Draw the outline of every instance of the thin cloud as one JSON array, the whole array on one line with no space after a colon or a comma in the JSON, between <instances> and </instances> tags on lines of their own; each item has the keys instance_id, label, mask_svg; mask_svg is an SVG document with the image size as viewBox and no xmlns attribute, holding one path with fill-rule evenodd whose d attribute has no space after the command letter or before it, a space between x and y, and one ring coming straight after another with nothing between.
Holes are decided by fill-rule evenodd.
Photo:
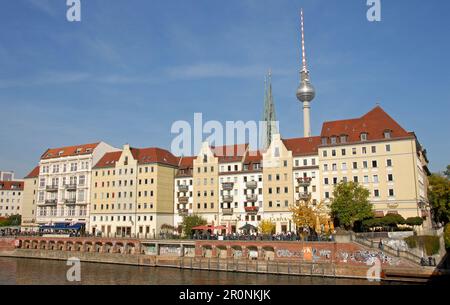
<instances>
[{"instance_id":1,"label":"thin cloud","mask_svg":"<svg viewBox=\"0 0 450 305\"><path fill-rule=\"evenodd\" d=\"M55 16L57 13L56 9L55 8L51 3L50 0L27 0L33 7L51 16Z\"/></svg>"}]
</instances>

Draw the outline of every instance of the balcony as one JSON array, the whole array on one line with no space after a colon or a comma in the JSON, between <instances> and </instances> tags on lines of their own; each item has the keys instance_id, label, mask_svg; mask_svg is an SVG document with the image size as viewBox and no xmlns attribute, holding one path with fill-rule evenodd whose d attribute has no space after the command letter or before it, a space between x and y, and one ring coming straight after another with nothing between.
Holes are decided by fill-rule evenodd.
<instances>
[{"instance_id":1,"label":"balcony","mask_svg":"<svg viewBox=\"0 0 450 305\"><path fill-rule=\"evenodd\" d=\"M178 185L178 188L179 192L188 192L189 190L189 186L187 185L182 184Z\"/></svg>"},{"instance_id":2,"label":"balcony","mask_svg":"<svg viewBox=\"0 0 450 305\"><path fill-rule=\"evenodd\" d=\"M76 190L77 186L76 184L66 184L65 187L66 190Z\"/></svg>"},{"instance_id":3,"label":"balcony","mask_svg":"<svg viewBox=\"0 0 450 305\"><path fill-rule=\"evenodd\" d=\"M251 214L257 214L259 210L259 207L257 206L249 206L244 208L246 212L246 213Z\"/></svg>"},{"instance_id":4,"label":"balcony","mask_svg":"<svg viewBox=\"0 0 450 305\"><path fill-rule=\"evenodd\" d=\"M246 197L246 201L249 202L256 202L257 200L257 195L255 194L247 194Z\"/></svg>"},{"instance_id":5,"label":"balcony","mask_svg":"<svg viewBox=\"0 0 450 305\"><path fill-rule=\"evenodd\" d=\"M300 192L298 197L300 201L301 200L308 200L310 198L310 194L309 193L301 192Z\"/></svg>"},{"instance_id":6,"label":"balcony","mask_svg":"<svg viewBox=\"0 0 450 305\"><path fill-rule=\"evenodd\" d=\"M68 198L70 199L65 199L64 202L65 204L70 205L74 205L76 202L76 198Z\"/></svg>"},{"instance_id":7,"label":"balcony","mask_svg":"<svg viewBox=\"0 0 450 305\"><path fill-rule=\"evenodd\" d=\"M228 203L234 202L233 201L233 196L228 195L224 195L226 196L223 196L223 202Z\"/></svg>"},{"instance_id":8,"label":"balcony","mask_svg":"<svg viewBox=\"0 0 450 305\"><path fill-rule=\"evenodd\" d=\"M222 214L225 216L229 215L233 215L233 208L223 208L222 210Z\"/></svg>"},{"instance_id":9,"label":"balcony","mask_svg":"<svg viewBox=\"0 0 450 305\"><path fill-rule=\"evenodd\" d=\"M307 187L311 185L311 178L307 177L301 177L297 179L299 186L303 187Z\"/></svg>"},{"instance_id":10,"label":"balcony","mask_svg":"<svg viewBox=\"0 0 450 305\"><path fill-rule=\"evenodd\" d=\"M178 214L181 216L187 216L189 214L189 210L184 208L185 209L178 209Z\"/></svg>"},{"instance_id":11,"label":"balcony","mask_svg":"<svg viewBox=\"0 0 450 305\"><path fill-rule=\"evenodd\" d=\"M46 191L51 192L57 192L58 190L58 185L47 185L46 187Z\"/></svg>"},{"instance_id":12,"label":"balcony","mask_svg":"<svg viewBox=\"0 0 450 305\"><path fill-rule=\"evenodd\" d=\"M183 196L182 196L178 198L178 202L181 204L187 204L189 201L189 197Z\"/></svg>"},{"instance_id":13,"label":"balcony","mask_svg":"<svg viewBox=\"0 0 450 305\"><path fill-rule=\"evenodd\" d=\"M57 199L46 199L45 202L46 205L56 205L57 203Z\"/></svg>"},{"instance_id":14,"label":"balcony","mask_svg":"<svg viewBox=\"0 0 450 305\"><path fill-rule=\"evenodd\" d=\"M257 182L255 181L247 181L246 184L246 188L251 189L256 189L257 187Z\"/></svg>"},{"instance_id":15,"label":"balcony","mask_svg":"<svg viewBox=\"0 0 450 305\"><path fill-rule=\"evenodd\" d=\"M233 190L234 184L233 182L223 182L222 185L223 190Z\"/></svg>"}]
</instances>

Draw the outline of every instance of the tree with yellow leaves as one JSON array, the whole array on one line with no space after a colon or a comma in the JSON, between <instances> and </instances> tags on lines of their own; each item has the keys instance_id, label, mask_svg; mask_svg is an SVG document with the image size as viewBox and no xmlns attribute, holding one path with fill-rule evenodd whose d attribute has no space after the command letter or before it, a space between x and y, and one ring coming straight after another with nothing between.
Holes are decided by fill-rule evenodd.
<instances>
[{"instance_id":1,"label":"tree with yellow leaves","mask_svg":"<svg viewBox=\"0 0 450 305\"><path fill-rule=\"evenodd\" d=\"M263 234L270 235L268 234L273 234L275 230L275 224L269 220L262 220L259 224L259 231Z\"/></svg>"},{"instance_id":2,"label":"tree with yellow leaves","mask_svg":"<svg viewBox=\"0 0 450 305\"><path fill-rule=\"evenodd\" d=\"M329 227L329 221L330 219L327 207L322 200L319 204L313 204L310 197L308 199L296 201L298 202L290 208L292 215L293 221L298 229L304 228L302 229L314 230L318 233L327 227Z\"/></svg>"}]
</instances>

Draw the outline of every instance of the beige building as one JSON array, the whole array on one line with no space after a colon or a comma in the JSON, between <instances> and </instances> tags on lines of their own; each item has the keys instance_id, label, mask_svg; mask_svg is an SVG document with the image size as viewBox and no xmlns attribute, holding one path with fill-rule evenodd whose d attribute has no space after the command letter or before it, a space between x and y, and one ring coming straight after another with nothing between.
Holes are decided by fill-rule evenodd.
<instances>
[{"instance_id":1,"label":"beige building","mask_svg":"<svg viewBox=\"0 0 450 305\"><path fill-rule=\"evenodd\" d=\"M36 202L38 186L39 172L39 166L36 166L24 179L24 186L22 208L22 217L21 230L26 232L38 230L38 226L36 222Z\"/></svg>"},{"instance_id":2,"label":"beige building","mask_svg":"<svg viewBox=\"0 0 450 305\"><path fill-rule=\"evenodd\" d=\"M24 186L24 181L0 181L0 217L8 217L14 215L21 215L22 211L23 194Z\"/></svg>"},{"instance_id":3,"label":"beige building","mask_svg":"<svg viewBox=\"0 0 450 305\"><path fill-rule=\"evenodd\" d=\"M151 238L159 236L163 224L174 225L174 182L178 161L170 152L157 148L138 149L125 145L121 151L108 153L93 167L92 196L93 209L91 211L91 233L106 236L135 236Z\"/></svg>"},{"instance_id":4,"label":"beige building","mask_svg":"<svg viewBox=\"0 0 450 305\"><path fill-rule=\"evenodd\" d=\"M321 188L322 196L328 202L332 197L334 185L342 181L355 181L367 188L370 192L370 200L373 204L376 215L380 217L389 213L398 213L405 218L412 217L423 217L427 220L425 225L430 227L430 210L427 198L427 176L429 172L427 165L426 152L419 143L414 133L407 132L380 107L376 107L360 118L340 121L327 122L323 124L319 149L319 160L322 184Z\"/></svg>"}]
</instances>

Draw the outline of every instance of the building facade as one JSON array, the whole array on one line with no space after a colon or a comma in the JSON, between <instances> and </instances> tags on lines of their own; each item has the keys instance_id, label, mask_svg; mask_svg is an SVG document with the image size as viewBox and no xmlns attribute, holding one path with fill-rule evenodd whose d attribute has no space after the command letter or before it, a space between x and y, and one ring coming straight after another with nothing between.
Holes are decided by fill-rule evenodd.
<instances>
[{"instance_id":1,"label":"building facade","mask_svg":"<svg viewBox=\"0 0 450 305\"><path fill-rule=\"evenodd\" d=\"M22 210L24 183L23 181L0 181L0 217L8 217L14 215L21 215Z\"/></svg>"},{"instance_id":2,"label":"building facade","mask_svg":"<svg viewBox=\"0 0 450 305\"><path fill-rule=\"evenodd\" d=\"M103 142L58 148L48 149L41 157L39 164L40 172L39 170L38 188L36 200L37 209L36 222L40 225L69 224L78 224L84 227L85 230L89 231L89 216L91 189L91 177L92 167L103 157L105 153L117 150L117 149Z\"/></svg>"},{"instance_id":3,"label":"building facade","mask_svg":"<svg viewBox=\"0 0 450 305\"><path fill-rule=\"evenodd\" d=\"M161 232L161 227L168 225L172 226L174 222L174 180L179 160L166 150L155 148L147 148L143 149L133 148L125 144L122 151L106 153L93 168L92 188L91 233L103 236L134 236L150 238L158 237Z\"/></svg>"},{"instance_id":4,"label":"building facade","mask_svg":"<svg viewBox=\"0 0 450 305\"><path fill-rule=\"evenodd\" d=\"M38 186L39 176L39 166L36 166L24 179L24 186L22 208L22 217L21 230L27 232L33 231L37 231L39 227L36 221L36 203Z\"/></svg>"}]
</instances>

